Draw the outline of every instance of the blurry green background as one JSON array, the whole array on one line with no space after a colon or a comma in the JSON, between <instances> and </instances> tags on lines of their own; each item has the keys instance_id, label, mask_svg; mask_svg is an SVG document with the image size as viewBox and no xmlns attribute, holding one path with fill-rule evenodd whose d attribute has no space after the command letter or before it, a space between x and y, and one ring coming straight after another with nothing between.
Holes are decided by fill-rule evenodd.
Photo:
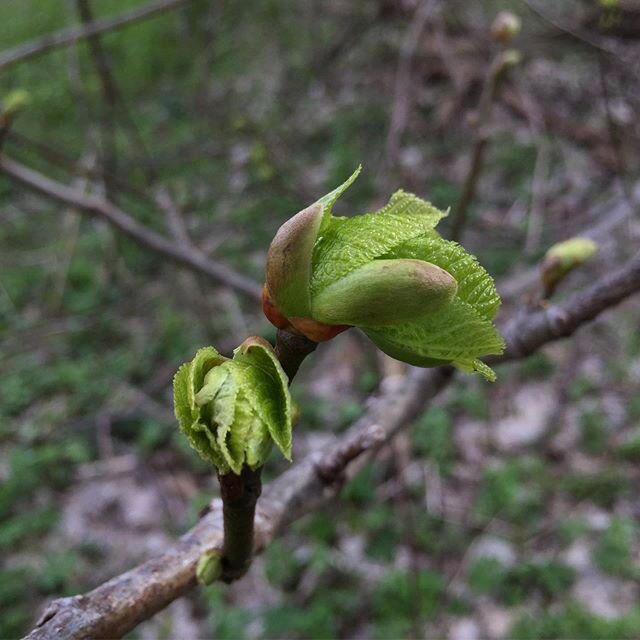
<instances>
[{"instance_id":1,"label":"blurry green background","mask_svg":"<svg viewBox=\"0 0 640 640\"><path fill-rule=\"evenodd\" d=\"M519 2L436 2L412 54L405 121L395 149L389 133L399 66L416 13L415 1L193 1L177 9L101 37L120 94L114 111L116 159L106 180L107 195L141 222L165 234L168 225L150 195L159 183L171 189L193 240L210 255L261 283L267 245L280 223L344 180L361 161L364 173L337 208L341 215L372 210L402 186L445 208L455 205L468 165L473 115L492 54L489 26L498 9L512 9L524 19L524 30L515 43L525 56L496 106L486 166L473 206L467 244L494 275L519 293L505 299L505 317L526 298L514 284L527 276L549 244L600 222L619 206L630 206L638 172L638 71L553 27ZM132 633L130 637L301 638L634 638L640 629L637 464L640 459L640 345L637 302L630 302L573 338L519 364L501 368L495 386L470 377L459 380L402 436L347 486L338 505L298 522L257 561L250 575L234 586L199 589ZM171 405L171 378L178 365L207 343L228 353L249 334L275 335L253 303L124 239L104 224L44 199L0 177L0 638L19 636L28 630L49 598L81 592L159 551L195 521L198 511L217 489L212 475L177 433ZM0 71L0 98L16 88L28 91L32 101L4 143L4 152L46 174L87 192L104 190L104 118L108 112L86 43L58 49ZM295 459L321 445L361 414L367 395L376 389L386 363L356 334L348 331L306 363L293 391L303 415L296 429ZM78 22L74 3L61 0L1 0L0 51ZM638 222L630 221L566 289L576 288L611 268L638 245ZM597 2L537 3L562 21L617 46L620 34L585 19ZM98 18L142 5L142 0L101 0L91 3ZM266 475L278 474L286 465L274 455Z\"/></svg>"}]
</instances>

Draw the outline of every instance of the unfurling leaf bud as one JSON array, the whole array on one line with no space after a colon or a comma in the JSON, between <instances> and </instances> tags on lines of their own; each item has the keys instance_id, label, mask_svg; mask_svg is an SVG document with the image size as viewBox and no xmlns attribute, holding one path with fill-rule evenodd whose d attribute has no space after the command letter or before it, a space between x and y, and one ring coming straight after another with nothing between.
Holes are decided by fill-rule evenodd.
<instances>
[{"instance_id":1,"label":"unfurling leaf bud","mask_svg":"<svg viewBox=\"0 0 640 640\"><path fill-rule=\"evenodd\" d=\"M412 259L402 259L386 260L382 259L373 261L352 271L323 290L312 301L312 312L314 317L327 324L341 324L363 326L383 326L419 319L448 305L454 299L457 289L457 281L445 270L428 262Z\"/></svg>"},{"instance_id":2,"label":"unfurling leaf bud","mask_svg":"<svg viewBox=\"0 0 640 640\"><path fill-rule=\"evenodd\" d=\"M451 363L466 371L478 371L490 379L494 375L476 357L502 351L503 343L491 322L499 304L499 298L489 274L457 244L443 240L435 230L437 224L446 214L412 194L397 191L385 207L376 212L345 218L330 215L336 200L357 177L359 168L345 183L293 217L278 230L268 252L263 303L265 315L279 329L299 333L316 342L327 340L352 326L360 327L383 351L406 362L428 367ZM504 51L499 63L508 66L509 52Z\"/></svg>"},{"instance_id":3,"label":"unfurling leaf bud","mask_svg":"<svg viewBox=\"0 0 640 640\"><path fill-rule=\"evenodd\" d=\"M251 337L235 350L233 359L227 359L211 347L199 350L193 360L181 366L174 379L174 399L175 411L180 427L194 449L223 474L231 472L240 474L244 464L254 470L264 464L274 441L288 460L291 455L291 401L288 389L288 381L270 344L261 338Z\"/></svg>"},{"instance_id":4,"label":"unfurling leaf bud","mask_svg":"<svg viewBox=\"0 0 640 640\"><path fill-rule=\"evenodd\" d=\"M588 238L576 237L553 245L546 253L541 264L541 279L545 289L545 297L551 295L559 283L568 273L582 264L594 255L598 249L598 245L592 240Z\"/></svg>"},{"instance_id":5,"label":"unfurling leaf bud","mask_svg":"<svg viewBox=\"0 0 640 640\"><path fill-rule=\"evenodd\" d=\"M491 34L494 41L501 44L507 44L513 40L519 33L521 29L521 19L516 15L508 11L501 11L496 16L491 26Z\"/></svg>"}]
</instances>

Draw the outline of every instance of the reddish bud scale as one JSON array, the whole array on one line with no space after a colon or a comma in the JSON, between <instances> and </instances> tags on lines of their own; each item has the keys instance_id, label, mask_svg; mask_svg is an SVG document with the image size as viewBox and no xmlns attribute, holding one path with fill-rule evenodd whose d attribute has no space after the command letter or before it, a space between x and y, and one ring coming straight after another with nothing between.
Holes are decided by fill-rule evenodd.
<instances>
[{"instance_id":1,"label":"reddish bud scale","mask_svg":"<svg viewBox=\"0 0 640 640\"><path fill-rule=\"evenodd\" d=\"M307 318L300 318L298 317L288 318L281 313L271 300L265 284L262 291L262 305L264 314L269 321L279 329L300 333L309 339L315 342L322 342L330 340L340 333L350 328L350 325L329 325Z\"/></svg>"},{"instance_id":2,"label":"reddish bud scale","mask_svg":"<svg viewBox=\"0 0 640 640\"><path fill-rule=\"evenodd\" d=\"M276 327L280 329L286 329L289 325L289 321L276 307L271 300L268 294L266 284L262 288L262 302L263 312L267 319Z\"/></svg>"}]
</instances>

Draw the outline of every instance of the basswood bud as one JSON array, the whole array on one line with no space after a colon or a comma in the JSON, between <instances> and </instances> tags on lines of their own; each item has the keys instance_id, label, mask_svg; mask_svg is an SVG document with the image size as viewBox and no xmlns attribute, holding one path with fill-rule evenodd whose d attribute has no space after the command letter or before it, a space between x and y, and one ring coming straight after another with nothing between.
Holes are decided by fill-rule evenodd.
<instances>
[{"instance_id":1,"label":"basswood bud","mask_svg":"<svg viewBox=\"0 0 640 640\"><path fill-rule=\"evenodd\" d=\"M340 324L364 326L384 326L419 319L448 305L454 299L457 289L457 281L442 268L428 262L412 259L379 259L356 269L327 287L312 298L312 315L326 324Z\"/></svg>"},{"instance_id":2,"label":"basswood bud","mask_svg":"<svg viewBox=\"0 0 640 640\"><path fill-rule=\"evenodd\" d=\"M271 346L263 338L251 337L235 350L233 359L224 358L212 346L199 350L193 360L181 366L174 379L174 405L180 428L201 456L216 467L221 474L232 472L240 475L244 464L254 470L264 464L274 442L289 460L291 455L291 400L288 389L288 380Z\"/></svg>"},{"instance_id":3,"label":"basswood bud","mask_svg":"<svg viewBox=\"0 0 640 640\"><path fill-rule=\"evenodd\" d=\"M501 11L496 16L491 27L491 34L494 41L501 44L507 44L513 40L519 33L521 29L521 19L510 11Z\"/></svg>"},{"instance_id":4,"label":"basswood bud","mask_svg":"<svg viewBox=\"0 0 640 640\"><path fill-rule=\"evenodd\" d=\"M499 305L499 298L490 276L460 245L442 239L434 228L446 213L414 195L400 190L393 194L388 204L378 211L348 218L334 217L331 212L336 200L357 177L359 168L345 183L296 215L280 227L268 251L263 304L265 315L279 329L301 334L316 342L327 340L352 326L360 327L381 349L393 357L421 366L435 366L450 363L466 371L478 371L491 380L496 376L479 360L478 356L503 352L503 343L491 321ZM499 63L507 68L513 58L512 52L502 51Z\"/></svg>"},{"instance_id":5,"label":"basswood bud","mask_svg":"<svg viewBox=\"0 0 640 640\"><path fill-rule=\"evenodd\" d=\"M522 60L522 53L516 49L506 49L497 56L494 62L495 73L499 75L507 73L511 68L520 64Z\"/></svg>"},{"instance_id":6,"label":"basswood bud","mask_svg":"<svg viewBox=\"0 0 640 640\"><path fill-rule=\"evenodd\" d=\"M320 270L331 271L339 261L314 262L314 251L323 239L323 231L328 231L333 219L330 212L335 200L357 175L359 169L345 184L294 216L280 227L268 249L265 284L263 291L263 309L267 318L278 328L298 332L317 342L328 340L351 326L383 326L420 318L449 304L455 296L457 288L455 278L442 268L423 260L409 259L388 260L374 255L370 260L350 270L323 287L313 287L314 274ZM437 220L442 214L434 209L425 219L427 229L432 217ZM353 237L354 242L367 242L366 236Z\"/></svg>"},{"instance_id":7,"label":"basswood bud","mask_svg":"<svg viewBox=\"0 0 640 640\"><path fill-rule=\"evenodd\" d=\"M588 238L576 237L553 245L546 253L541 264L541 279L545 289L545 297L551 295L560 281L571 271L582 264L597 252L598 246L594 241Z\"/></svg>"}]
</instances>

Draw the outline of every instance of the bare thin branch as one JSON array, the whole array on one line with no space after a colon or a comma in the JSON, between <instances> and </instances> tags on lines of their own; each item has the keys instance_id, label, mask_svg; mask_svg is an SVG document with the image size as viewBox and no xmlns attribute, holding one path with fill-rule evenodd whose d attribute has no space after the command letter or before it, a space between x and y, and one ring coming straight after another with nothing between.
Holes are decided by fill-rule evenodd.
<instances>
[{"instance_id":1,"label":"bare thin branch","mask_svg":"<svg viewBox=\"0 0 640 640\"><path fill-rule=\"evenodd\" d=\"M226 266L211 260L197 249L174 243L161 234L138 222L134 218L112 203L100 197L85 194L45 176L9 158L5 155L0 155L0 171L22 184L52 199L83 212L103 219L116 229L139 244L193 271L207 276L218 283L232 288L254 300L261 300L261 286L249 278L237 273Z\"/></svg>"},{"instance_id":2,"label":"bare thin branch","mask_svg":"<svg viewBox=\"0 0 640 640\"><path fill-rule=\"evenodd\" d=\"M453 212L451 230L449 236L451 240L460 241L467 225L469 208L474 199L478 182L482 174L487 146L490 140L489 130L493 106L499 89L509 68L514 64L513 51L503 51L494 58L487 73L478 109L478 117L469 167L460 196Z\"/></svg>"},{"instance_id":3,"label":"bare thin branch","mask_svg":"<svg viewBox=\"0 0 640 640\"><path fill-rule=\"evenodd\" d=\"M113 198L114 194L110 183L109 176L117 173L117 157L115 140L116 130L115 112L118 93L116 84L108 64L107 57L100 38L99 34L91 34L86 40L101 84L103 100L100 109L102 147L103 181L107 197ZM82 24L89 29L94 23L93 12L89 0L74 0Z\"/></svg>"},{"instance_id":4,"label":"bare thin branch","mask_svg":"<svg viewBox=\"0 0 640 640\"><path fill-rule=\"evenodd\" d=\"M190 0L160 0L114 17L105 18L94 22L89 25L78 26L66 29L31 41L0 54L0 71L30 58L47 52L52 49L73 44L90 37L124 27L135 23L163 12L177 8L190 2Z\"/></svg>"},{"instance_id":5,"label":"bare thin branch","mask_svg":"<svg viewBox=\"0 0 640 640\"><path fill-rule=\"evenodd\" d=\"M416 10L407 31L401 48L395 81L392 111L386 145L386 158L387 164L390 168L396 163L402 134L406 127L411 105L411 70L414 56L422 34L435 7L435 0L423 0Z\"/></svg>"},{"instance_id":6,"label":"bare thin branch","mask_svg":"<svg viewBox=\"0 0 640 640\"><path fill-rule=\"evenodd\" d=\"M414 370L405 378L392 376L384 381L382 393L370 406L367 413L323 451L312 454L268 485L258 506L254 552L259 553L286 525L334 498L339 491L343 478L351 476L361 465L363 457L378 449L421 412L426 402L435 396L452 378L452 369L445 368ZM220 546L222 539L222 517L220 501L216 500L197 525L161 556L110 580L87 594L54 601L29 636L29 640L56 638L119 637L184 594L195 585L195 567L201 553ZM551 308L527 313L511 321L504 331L507 344L507 354L494 362L525 357L546 343L572 334L583 324L640 290L640 254L615 273L602 277L593 285Z\"/></svg>"},{"instance_id":7,"label":"bare thin branch","mask_svg":"<svg viewBox=\"0 0 640 640\"><path fill-rule=\"evenodd\" d=\"M495 362L523 358L533 353L546 343L571 335L582 325L594 319L602 312L618 304L623 300L640 290L640 254L638 254L624 266L613 273L603 276L594 284L574 294L560 304L528 314L522 318L516 318L507 325L502 332L507 344L505 355L491 360Z\"/></svg>"}]
</instances>

